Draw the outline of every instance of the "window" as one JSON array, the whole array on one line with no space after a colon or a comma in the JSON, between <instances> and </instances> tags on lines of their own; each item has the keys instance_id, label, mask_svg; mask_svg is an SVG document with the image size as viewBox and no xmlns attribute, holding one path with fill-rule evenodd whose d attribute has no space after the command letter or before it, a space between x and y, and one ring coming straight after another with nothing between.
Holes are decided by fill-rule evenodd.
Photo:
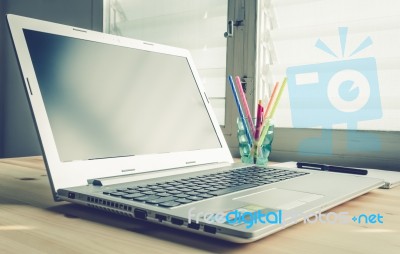
<instances>
[{"instance_id":1,"label":"window","mask_svg":"<svg viewBox=\"0 0 400 254\"><path fill-rule=\"evenodd\" d=\"M141 0L108 0L107 12L105 16L109 17L107 24L108 32L127 37L188 49L192 56L201 77L218 120L221 125L225 125L225 106L226 60L226 39L223 35L226 30L228 0L193 0L189 1L181 0L149 0L145 1Z\"/></svg>"},{"instance_id":2,"label":"window","mask_svg":"<svg viewBox=\"0 0 400 254\"><path fill-rule=\"evenodd\" d=\"M400 152L398 145L400 141L400 104L399 100L400 62L399 38L400 5L398 1L392 0L384 2L375 0L362 1L358 0L339 0L335 1L323 0L273 0L269 1L258 1L257 52L256 87L259 95L271 91L273 82L288 76L288 87L279 106L275 119L277 128L272 160L306 160L337 163L365 167L388 168L395 169L396 154Z\"/></svg>"}]
</instances>

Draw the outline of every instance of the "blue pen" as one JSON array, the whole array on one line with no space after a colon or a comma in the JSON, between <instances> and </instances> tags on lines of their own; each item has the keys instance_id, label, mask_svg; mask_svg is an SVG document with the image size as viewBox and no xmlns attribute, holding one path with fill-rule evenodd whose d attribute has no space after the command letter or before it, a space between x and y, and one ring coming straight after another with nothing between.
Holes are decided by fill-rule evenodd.
<instances>
[{"instance_id":1,"label":"blue pen","mask_svg":"<svg viewBox=\"0 0 400 254\"><path fill-rule=\"evenodd\" d=\"M233 79L231 75L228 76L228 77L232 90L235 101L238 108L239 114L243 124L246 136L249 142L250 146L252 146L252 140L247 123L246 119L245 119L244 115L239 99L235 86Z\"/></svg>"}]
</instances>

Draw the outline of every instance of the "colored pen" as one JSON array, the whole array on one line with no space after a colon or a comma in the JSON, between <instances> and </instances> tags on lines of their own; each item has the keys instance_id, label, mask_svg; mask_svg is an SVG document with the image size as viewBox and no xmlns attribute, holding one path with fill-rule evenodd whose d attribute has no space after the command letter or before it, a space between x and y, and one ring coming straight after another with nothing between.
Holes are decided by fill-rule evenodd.
<instances>
[{"instance_id":1,"label":"colored pen","mask_svg":"<svg viewBox=\"0 0 400 254\"><path fill-rule=\"evenodd\" d=\"M242 121L244 127L245 133L246 136L249 142L250 146L252 146L252 139L247 125L247 121L245 119L243 112L238 96L233 79L231 75L229 75L228 78L233 94L234 99L236 103L239 113L239 115Z\"/></svg>"},{"instance_id":2,"label":"colored pen","mask_svg":"<svg viewBox=\"0 0 400 254\"><path fill-rule=\"evenodd\" d=\"M285 77L280 87L275 100L274 101L271 111L269 114L267 114L268 110L268 108L264 114L264 122L261 128L262 128L262 131L260 136L259 143L262 144L268 132L270 125L270 119L273 118L276 110L277 106L278 105L283 92L287 82L287 78ZM273 99L272 97L271 100Z\"/></svg>"},{"instance_id":3,"label":"colored pen","mask_svg":"<svg viewBox=\"0 0 400 254\"><path fill-rule=\"evenodd\" d=\"M265 112L264 113L264 117L263 117L264 119L267 118L267 115L269 112L272 104L275 99L275 95L277 91L279 86L279 82L276 82L272 93L267 105L266 106Z\"/></svg>"},{"instance_id":4,"label":"colored pen","mask_svg":"<svg viewBox=\"0 0 400 254\"><path fill-rule=\"evenodd\" d=\"M250 128L251 134L254 138L255 134L255 129L254 125L247 101L241 82L240 78L241 77L237 76L235 78L237 89L238 92L242 102L242 107L246 116L247 120L248 120L248 124Z\"/></svg>"},{"instance_id":5,"label":"colored pen","mask_svg":"<svg viewBox=\"0 0 400 254\"><path fill-rule=\"evenodd\" d=\"M254 137L257 142L260 136L260 132L262 121L262 111L263 113L262 101L260 100L258 104L257 111L256 126L255 135Z\"/></svg>"},{"instance_id":6,"label":"colored pen","mask_svg":"<svg viewBox=\"0 0 400 254\"><path fill-rule=\"evenodd\" d=\"M367 175L369 171L362 169L347 167L337 166L322 164L303 162L297 162L297 166L298 168L315 170L324 171L353 174L362 175Z\"/></svg>"}]
</instances>

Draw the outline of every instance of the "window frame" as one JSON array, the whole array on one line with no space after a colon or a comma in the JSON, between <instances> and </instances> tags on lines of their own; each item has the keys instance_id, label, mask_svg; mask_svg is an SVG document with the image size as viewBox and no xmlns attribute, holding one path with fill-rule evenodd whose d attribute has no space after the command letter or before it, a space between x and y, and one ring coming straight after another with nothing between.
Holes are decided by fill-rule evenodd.
<instances>
[{"instance_id":1,"label":"window frame","mask_svg":"<svg viewBox=\"0 0 400 254\"><path fill-rule=\"evenodd\" d=\"M256 64L255 60L257 51L255 45L257 30L257 0L228 0L228 20L234 21L233 37L227 37L227 75L240 76L242 80L247 101L252 115L254 115L256 102L255 86ZM223 132L233 157L240 158L237 136L237 125L238 111L233 97L232 90L226 78L226 101L225 126L221 126Z\"/></svg>"}]
</instances>

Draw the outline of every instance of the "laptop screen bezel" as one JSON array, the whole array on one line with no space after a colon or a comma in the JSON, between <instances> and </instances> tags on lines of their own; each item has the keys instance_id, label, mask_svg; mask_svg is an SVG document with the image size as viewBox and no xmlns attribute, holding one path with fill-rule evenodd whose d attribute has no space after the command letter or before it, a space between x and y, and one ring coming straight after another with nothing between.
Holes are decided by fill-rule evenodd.
<instances>
[{"instance_id":1,"label":"laptop screen bezel","mask_svg":"<svg viewBox=\"0 0 400 254\"><path fill-rule=\"evenodd\" d=\"M201 80L188 50L107 34L59 24L8 14L7 18L21 70L26 92L38 132L46 165L54 193L60 188L72 187L86 185L88 179L92 179L128 175L154 171L223 162L233 162L229 149L201 82ZM201 96L221 145L221 148L158 154L144 155L64 162L60 160L55 141L40 90L24 34L23 29L36 31L114 45L178 56L186 58L192 71Z\"/></svg>"}]
</instances>

